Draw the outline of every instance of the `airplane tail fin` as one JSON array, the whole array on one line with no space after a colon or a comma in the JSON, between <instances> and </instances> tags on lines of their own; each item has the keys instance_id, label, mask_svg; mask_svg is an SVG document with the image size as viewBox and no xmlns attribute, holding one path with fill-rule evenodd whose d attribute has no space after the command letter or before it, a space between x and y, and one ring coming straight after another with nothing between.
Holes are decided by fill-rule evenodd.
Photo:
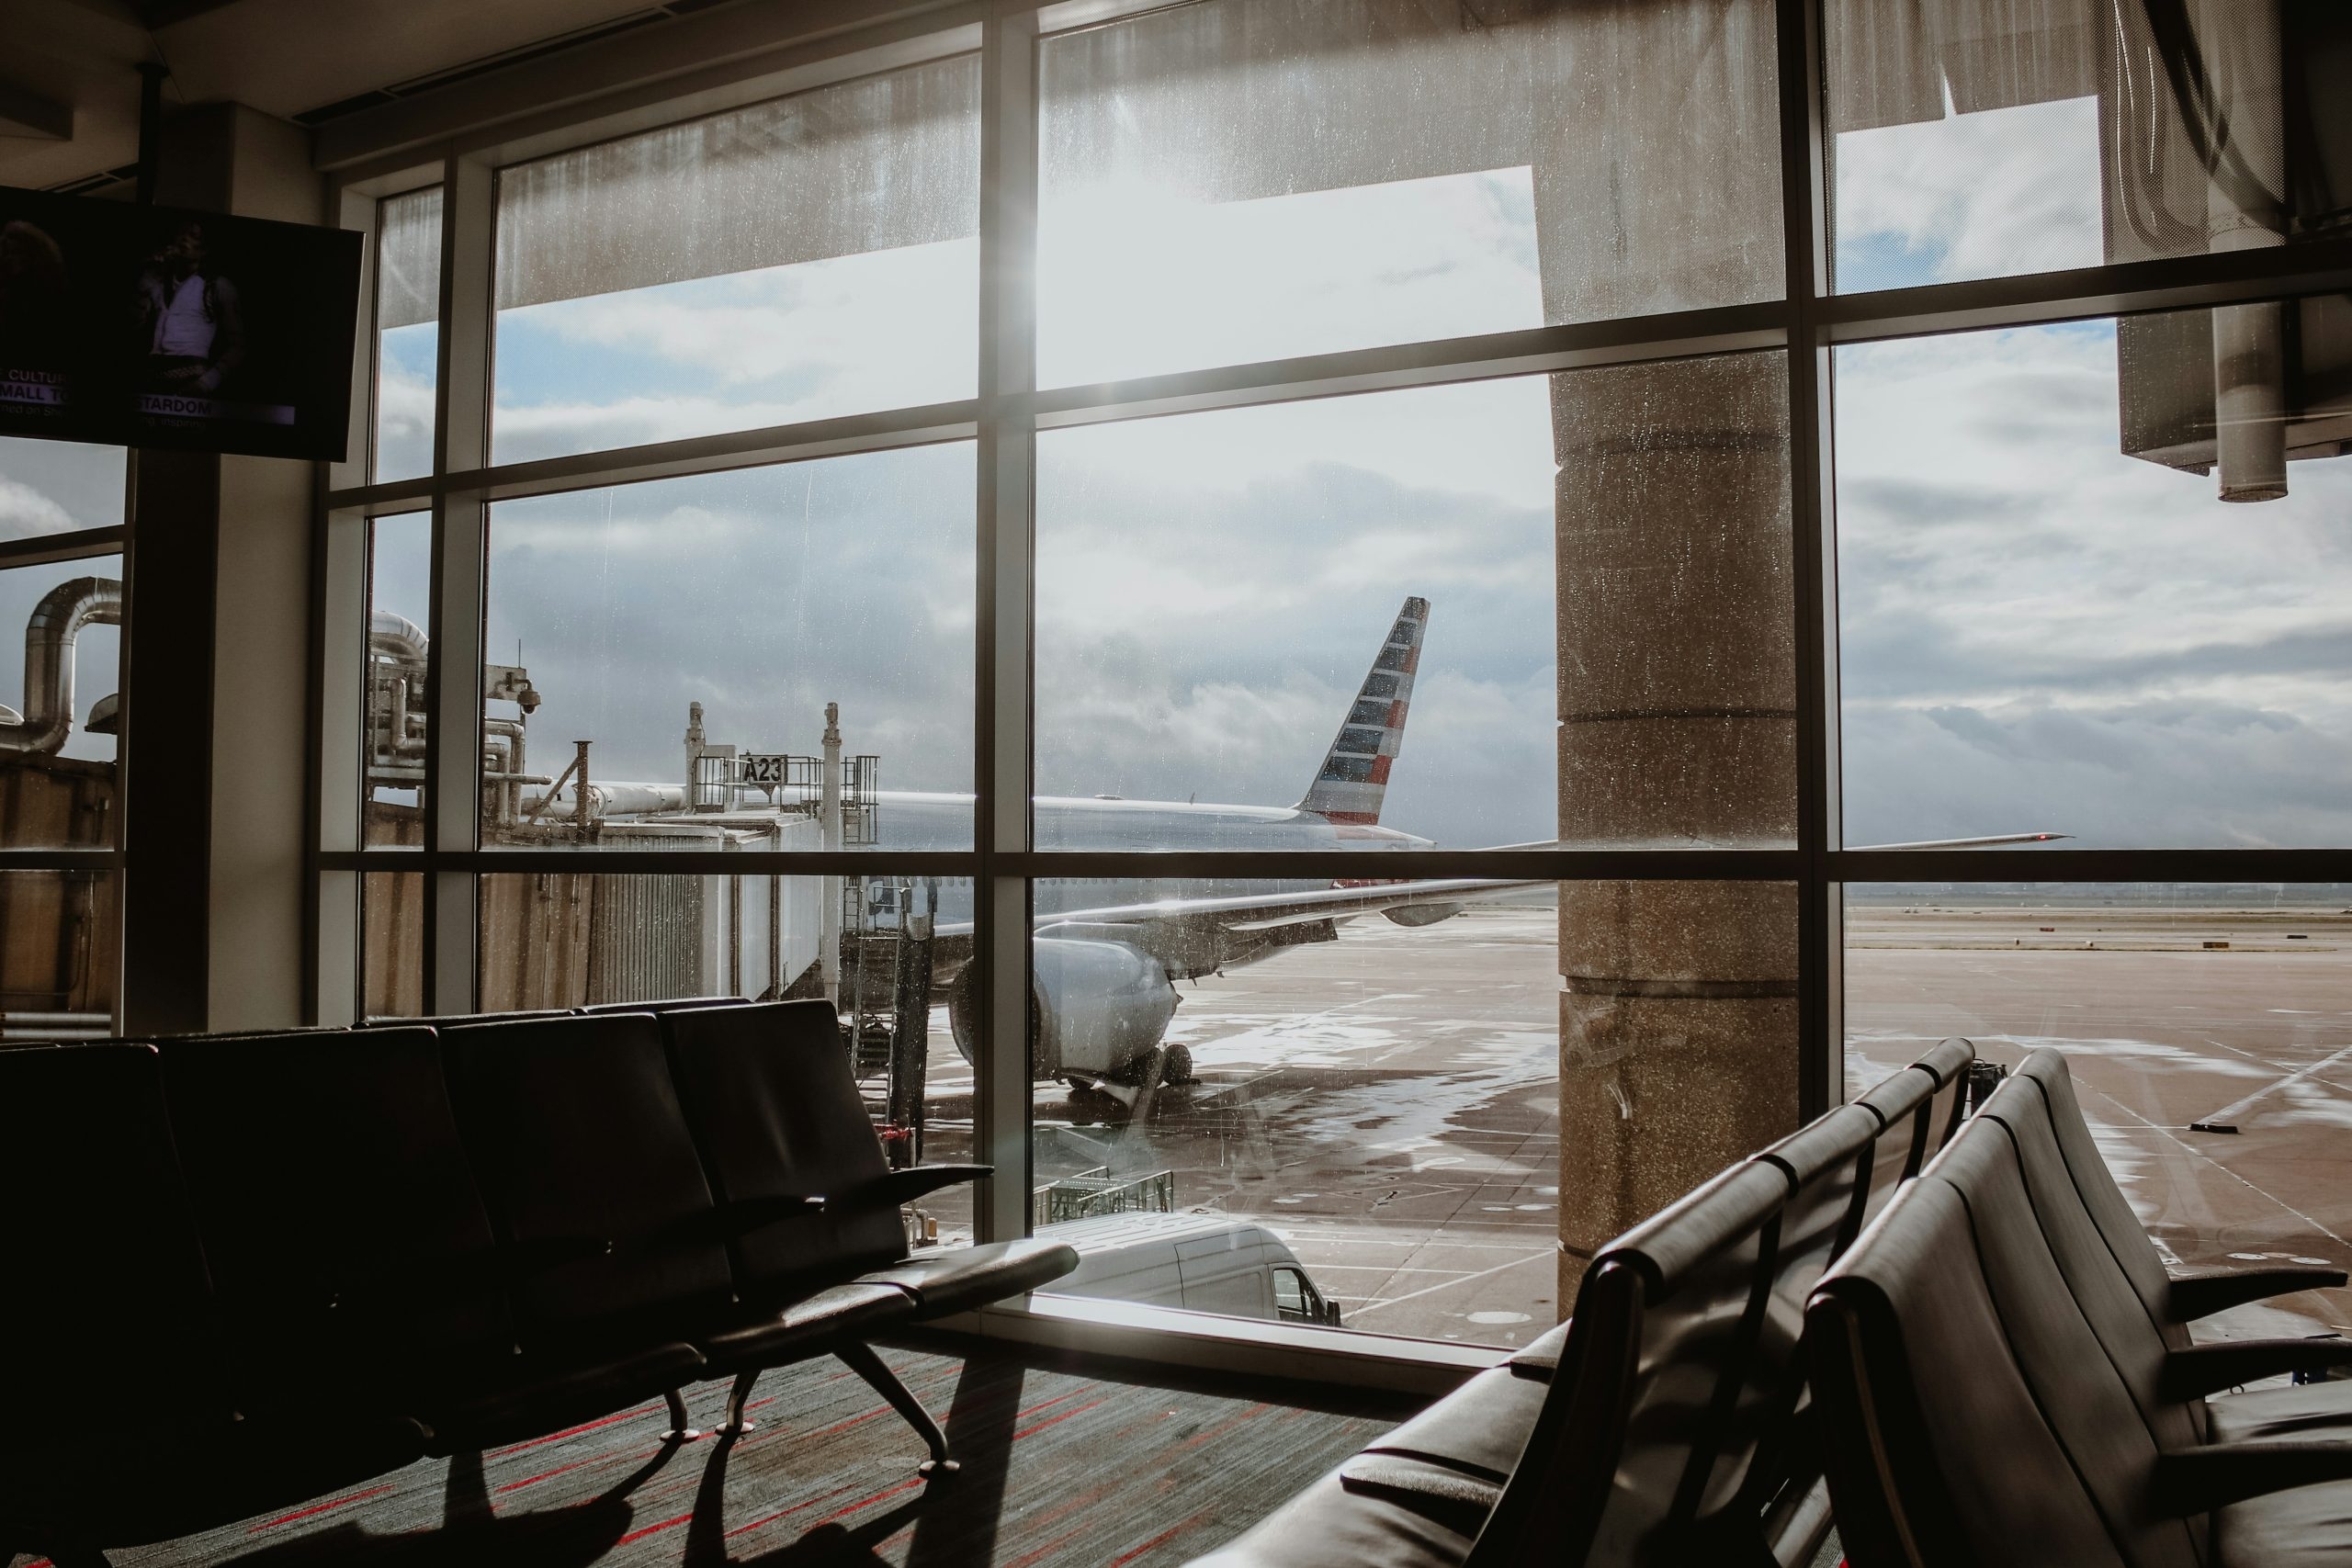
<instances>
[{"instance_id":1,"label":"airplane tail fin","mask_svg":"<svg viewBox=\"0 0 2352 1568\"><path fill-rule=\"evenodd\" d=\"M1314 781L1297 808L1339 823L1374 824L1378 821L1392 763L1399 753L1416 671L1421 651L1430 605L1426 598L1409 597L1402 606Z\"/></svg>"}]
</instances>

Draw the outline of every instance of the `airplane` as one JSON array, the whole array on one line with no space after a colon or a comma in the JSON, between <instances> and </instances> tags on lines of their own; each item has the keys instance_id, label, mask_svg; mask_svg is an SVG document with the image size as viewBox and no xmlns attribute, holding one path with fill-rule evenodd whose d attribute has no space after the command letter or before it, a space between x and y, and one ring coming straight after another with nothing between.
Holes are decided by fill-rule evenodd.
<instances>
[{"instance_id":1,"label":"airplane","mask_svg":"<svg viewBox=\"0 0 2352 1568\"><path fill-rule=\"evenodd\" d=\"M1132 1083L1156 1071L1166 1084L1191 1081L1190 1050L1180 1042L1159 1051L1180 1000L1175 983L1257 964L1295 946L1337 941L1341 923L1375 914L1408 929L1435 925L1476 902L1507 902L1551 892L1555 878L1349 878L1329 885L1286 880L1180 884L1139 878L1035 883L1029 1053L1032 1081L1067 1080L1094 1088ZM1380 824L1385 788L1400 750L1430 608L1426 598L1407 598L1303 797L1290 808L1108 798L1039 797L1035 803L1036 840L1045 848L1408 851L1433 847L1433 841ZM967 1062L974 1060L979 1031L971 970L973 924L967 919L934 924L932 958L933 999L946 1002L954 1043ZM910 808L957 807L968 831L970 796L882 795L881 818L904 829ZM2037 832L1868 847L1915 850L2049 841L2068 835ZM1555 840L1502 848L1533 850L1566 847Z\"/></svg>"}]
</instances>

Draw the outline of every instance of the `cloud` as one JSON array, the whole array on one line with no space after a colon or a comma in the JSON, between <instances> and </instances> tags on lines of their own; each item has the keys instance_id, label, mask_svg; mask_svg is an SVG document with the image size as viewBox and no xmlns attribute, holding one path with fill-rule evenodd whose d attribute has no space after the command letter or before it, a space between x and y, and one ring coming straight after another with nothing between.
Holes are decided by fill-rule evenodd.
<instances>
[{"instance_id":1,"label":"cloud","mask_svg":"<svg viewBox=\"0 0 2352 1568\"><path fill-rule=\"evenodd\" d=\"M1834 148L1838 287L1850 289L1997 276L2099 264L2102 259L2102 203L2096 98L2085 97L1953 116L1942 119L1839 134Z\"/></svg>"},{"instance_id":2,"label":"cloud","mask_svg":"<svg viewBox=\"0 0 2352 1568\"><path fill-rule=\"evenodd\" d=\"M19 537L69 531L74 526L73 517L53 498L20 481L0 478L0 536Z\"/></svg>"},{"instance_id":3,"label":"cloud","mask_svg":"<svg viewBox=\"0 0 2352 1568\"><path fill-rule=\"evenodd\" d=\"M2291 466L2289 499L2249 508L2219 502L2211 481L2121 454L2113 327L2095 324L1948 336L1839 350L1836 367L1842 742L1849 839L1867 842L2052 828L2093 845L2317 845L2352 837L2352 801L2342 787L2352 756L2352 466L2314 460Z\"/></svg>"}]
</instances>

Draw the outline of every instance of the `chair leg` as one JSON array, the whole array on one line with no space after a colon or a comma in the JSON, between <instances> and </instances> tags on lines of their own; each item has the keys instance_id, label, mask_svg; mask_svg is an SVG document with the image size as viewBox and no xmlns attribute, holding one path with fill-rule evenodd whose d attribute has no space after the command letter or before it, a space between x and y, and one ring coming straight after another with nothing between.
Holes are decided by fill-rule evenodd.
<instances>
[{"instance_id":1,"label":"chair leg","mask_svg":"<svg viewBox=\"0 0 2352 1568\"><path fill-rule=\"evenodd\" d=\"M695 1440L704 1434L691 1425L688 1411L680 1391L674 1388L664 1392L671 1425L660 1435L664 1442L681 1442Z\"/></svg>"},{"instance_id":2,"label":"chair leg","mask_svg":"<svg viewBox=\"0 0 2352 1568\"><path fill-rule=\"evenodd\" d=\"M724 1434L740 1435L755 1429L757 1423L744 1416L745 1404L756 1385L760 1373L757 1369L739 1373L732 1384L722 1421L716 1429Z\"/></svg>"},{"instance_id":3,"label":"chair leg","mask_svg":"<svg viewBox=\"0 0 2352 1568\"><path fill-rule=\"evenodd\" d=\"M924 1438L932 1457L919 1467L919 1473L927 1478L954 1473L960 1467L949 1455L945 1437L926 1409L886 1365L871 1347L862 1342L850 1342L836 1348L834 1354L858 1374L895 1409Z\"/></svg>"}]
</instances>

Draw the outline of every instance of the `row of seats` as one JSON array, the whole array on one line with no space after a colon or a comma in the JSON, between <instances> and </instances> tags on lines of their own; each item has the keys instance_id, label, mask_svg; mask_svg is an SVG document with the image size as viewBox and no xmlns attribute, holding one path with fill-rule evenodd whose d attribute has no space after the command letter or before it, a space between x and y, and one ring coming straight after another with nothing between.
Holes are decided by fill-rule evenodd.
<instances>
[{"instance_id":1,"label":"row of seats","mask_svg":"<svg viewBox=\"0 0 2352 1568\"><path fill-rule=\"evenodd\" d=\"M0 1052L0 1144L10 1164L0 1209L12 1269L0 1316L0 1559L27 1551L66 1562L195 1531L346 1487L420 1458L524 1440L666 1398L673 1438L686 1438L682 1385L732 1377L726 1425L741 1430L743 1403L761 1371L830 1351L867 1380L926 1439L925 1475L953 1470L940 1429L867 1345L875 1334L1041 1286L1077 1265L1069 1247L1034 1240L907 1254L898 1206L987 1168L888 1168L825 1003L789 1002L526 1018Z\"/></svg>"},{"instance_id":2,"label":"row of seats","mask_svg":"<svg viewBox=\"0 0 2352 1568\"><path fill-rule=\"evenodd\" d=\"M1715 1562L1781 1567L1807 1562L1829 1529L1832 1495L1824 1479L1825 1430L1840 1418L1815 1404L1804 1337L1808 1298L1831 1267L1962 1127L1974 1054L1969 1042L1951 1039L1860 1098L1726 1171L1600 1250L1584 1271L1569 1321L1366 1449L1198 1568L1496 1567L1533 1562L1634 1568ZM2335 1272L2234 1270L2154 1283L2183 1313L2344 1279Z\"/></svg>"},{"instance_id":3,"label":"row of seats","mask_svg":"<svg viewBox=\"0 0 2352 1568\"><path fill-rule=\"evenodd\" d=\"M2220 1568L2352 1562L2352 1382L2328 1382L2211 1396L2256 1380L2352 1365L2352 1341L2308 1338L2190 1343L2187 1324L2213 1312L2288 1291L2344 1284L2341 1270L2304 1266L2168 1270L2107 1170L2081 1115L2063 1055L2036 1051L1817 1288L1805 1316L1838 1523L1851 1568L1919 1568L2001 1563L2007 1568Z\"/></svg>"}]
</instances>

